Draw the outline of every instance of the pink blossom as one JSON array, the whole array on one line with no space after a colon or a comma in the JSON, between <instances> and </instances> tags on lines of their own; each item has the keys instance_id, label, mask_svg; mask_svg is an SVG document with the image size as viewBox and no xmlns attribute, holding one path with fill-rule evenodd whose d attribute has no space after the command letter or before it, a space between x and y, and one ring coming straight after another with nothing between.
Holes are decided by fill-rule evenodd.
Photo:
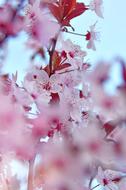
<instances>
[{"instance_id":1,"label":"pink blossom","mask_svg":"<svg viewBox=\"0 0 126 190\"><path fill-rule=\"evenodd\" d=\"M81 66L83 63L84 58L87 54L86 51L81 50L80 46L78 45L73 44L71 40L69 39L65 41L60 41L62 42L62 46L59 50L64 59L63 61L70 63L73 68L75 69L81 67ZM64 53L65 55L65 56L63 55Z\"/></svg>"},{"instance_id":2,"label":"pink blossom","mask_svg":"<svg viewBox=\"0 0 126 190\"><path fill-rule=\"evenodd\" d=\"M91 1L89 6L90 10L95 11L95 12L99 17L103 18L102 7L103 1L101 0L93 0Z\"/></svg>"},{"instance_id":3,"label":"pink blossom","mask_svg":"<svg viewBox=\"0 0 126 190\"><path fill-rule=\"evenodd\" d=\"M52 17L50 14L45 13L45 11L44 10L40 8L40 0L38 0L34 2L33 5L31 5L29 4L26 8L26 17L25 26L28 31L31 35L32 39L33 39L39 42L44 46L48 46L48 44L52 38L56 37L55 36L58 32L60 28L58 24Z\"/></svg>"},{"instance_id":4,"label":"pink blossom","mask_svg":"<svg viewBox=\"0 0 126 190\"><path fill-rule=\"evenodd\" d=\"M90 29L85 36L86 36L86 40L88 41L87 46L88 49L96 50L95 43L94 41L98 41L99 39L99 32L95 31L96 23L94 25L90 26Z\"/></svg>"},{"instance_id":5,"label":"pink blossom","mask_svg":"<svg viewBox=\"0 0 126 190\"><path fill-rule=\"evenodd\" d=\"M27 146L29 146L34 140L31 135L31 132L29 128L28 130L28 124L25 123L25 121L22 110L20 108L19 104L14 104L13 106L13 103L10 97L11 96L6 96L0 95L1 101L2 101L1 106L2 106L0 110L0 143L1 147L0 149L2 153L6 153L10 151L16 154L17 156L28 159L30 156L31 158L34 153L34 145L33 143L30 149L30 152L27 152L27 150L23 148ZM29 143L26 143L26 139L27 139ZM15 138L12 137L16 136L15 137ZM11 143L11 144L9 143L10 141Z\"/></svg>"},{"instance_id":6,"label":"pink blossom","mask_svg":"<svg viewBox=\"0 0 126 190\"><path fill-rule=\"evenodd\" d=\"M1 43L2 41L5 37L6 36L13 35L11 36L15 35L23 29L23 17L21 15L17 14L15 16L15 12L16 10L10 5L12 4L4 4L4 6L2 7L0 7L0 16L1 14L0 19L0 39Z\"/></svg>"},{"instance_id":7,"label":"pink blossom","mask_svg":"<svg viewBox=\"0 0 126 190\"><path fill-rule=\"evenodd\" d=\"M46 105L50 102L51 98L51 93L56 93L60 92L62 88L61 89L60 82L60 75L58 74L54 74L49 77L47 73L43 70L42 70L35 68L34 71L28 73L25 78L24 83L24 88L28 90L27 91L35 101L38 106L38 107L42 107L39 105Z\"/></svg>"},{"instance_id":8,"label":"pink blossom","mask_svg":"<svg viewBox=\"0 0 126 190\"><path fill-rule=\"evenodd\" d=\"M18 180L16 175L13 175L11 164L11 163L14 158L15 157L11 154L4 154L6 155L1 155L1 160L0 164L1 162L0 171L0 189L5 190L7 190L9 188L11 190L17 190L17 188L20 188L20 184L19 180Z\"/></svg>"},{"instance_id":9,"label":"pink blossom","mask_svg":"<svg viewBox=\"0 0 126 190\"><path fill-rule=\"evenodd\" d=\"M97 179L101 186L102 186L107 190L111 190L109 189L113 190L117 190L119 189L118 184L121 180L123 176L124 175L120 172L118 172L110 170L106 170L104 171L100 166L98 169L98 174L96 179Z\"/></svg>"}]
</instances>

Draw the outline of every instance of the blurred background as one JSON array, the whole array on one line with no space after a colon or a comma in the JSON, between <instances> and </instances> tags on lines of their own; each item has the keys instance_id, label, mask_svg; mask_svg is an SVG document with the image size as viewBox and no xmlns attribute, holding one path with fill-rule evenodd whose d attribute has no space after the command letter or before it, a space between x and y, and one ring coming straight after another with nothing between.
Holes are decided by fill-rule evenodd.
<instances>
[{"instance_id":1,"label":"blurred background","mask_svg":"<svg viewBox=\"0 0 126 190\"><path fill-rule=\"evenodd\" d=\"M126 10L126 0L114 1L116 0L102 0L104 1L103 6L103 11L104 19L101 19L96 16L94 12L88 11L83 15L79 17L78 17L72 21L72 25L74 26L76 32L79 33L84 34L89 30L89 26L93 25L97 20L98 22L96 28L97 31L100 32L100 39L96 44L96 51L88 50L88 54L86 58L93 66L96 62L100 60L112 61L113 62L117 56L119 56L126 60L126 22L125 24L126 13L125 8ZM21 33L18 37L9 39L7 47L5 47L7 53L5 57L4 69L3 69L5 73L16 73L17 70L18 72L18 81L22 81L26 70L30 62L29 58L32 53L32 51L26 48L26 42L28 37L25 33ZM117 65L115 61L114 69L112 71L111 75L113 79L112 83L108 85L108 89L113 92L113 89L112 84L118 84L120 80L119 68L118 63ZM81 46L83 50L86 50L86 46L85 39L82 37L77 36L73 35L66 35L67 38L69 38L77 44ZM80 1L86 3L84 4L88 4L89 0ZM14 161L14 165L17 170L18 167ZM1 4L5 1L4 0L0 0L0 4ZM23 169L22 172L22 176L24 172L24 170Z\"/></svg>"}]
</instances>

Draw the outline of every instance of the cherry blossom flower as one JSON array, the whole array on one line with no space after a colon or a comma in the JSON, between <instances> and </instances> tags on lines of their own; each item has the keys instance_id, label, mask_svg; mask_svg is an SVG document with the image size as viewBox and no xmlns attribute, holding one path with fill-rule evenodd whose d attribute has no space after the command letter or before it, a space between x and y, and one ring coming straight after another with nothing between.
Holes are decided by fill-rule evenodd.
<instances>
[{"instance_id":1,"label":"cherry blossom flower","mask_svg":"<svg viewBox=\"0 0 126 190\"><path fill-rule=\"evenodd\" d=\"M96 50L96 49L94 41L98 41L99 39L99 32L97 32L95 31L96 23L94 25L90 26L90 29L85 36L86 36L86 40L88 41L87 46L88 49L91 49Z\"/></svg>"},{"instance_id":2,"label":"cherry blossom flower","mask_svg":"<svg viewBox=\"0 0 126 190\"><path fill-rule=\"evenodd\" d=\"M84 51L82 51L79 45L74 45L71 40L67 39L69 40L64 41L60 41L62 42L62 47L58 50L62 53L61 54L65 60L65 62L69 62L73 67L75 69L79 67L81 67L81 66L83 63L84 57L88 54Z\"/></svg>"},{"instance_id":3,"label":"cherry blossom flower","mask_svg":"<svg viewBox=\"0 0 126 190\"><path fill-rule=\"evenodd\" d=\"M10 151L17 155L18 156L25 159L28 159L32 157L34 153L34 146L35 144L30 145L34 140L32 136L32 133L29 127L28 128L29 125L25 123L24 112L20 107L20 105L15 103L14 106L11 97L12 96L6 96L0 95L1 97L2 102L1 104L2 106L0 110L0 148L1 153L7 153ZM27 150L23 148L27 146L31 145L30 146L30 152L27 152ZM29 143L26 143L27 139ZM15 138L12 137L16 136L15 137ZM10 141L11 143L11 144L9 143ZM16 120L15 118L16 116Z\"/></svg>"},{"instance_id":4,"label":"cherry blossom flower","mask_svg":"<svg viewBox=\"0 0 126 190\"><path fill-rule=\"evenodd\" d=\"M51 93L56 93L60 92L62 88L61 89L60 82L58 82L60 78L59 74L53 74L50 78L48 75L44 70L40 70L36 68L35 70L30 73L30 71L26 76L24 82L24 88L27 89L28 93L32 96L38 105L44 104L48 104L50 102L51 98Z\"/></svg>"},{"instance_id":5,"label":"cherry blossom flower","mask_svg":"<svg viewBox=\"0 0 126 190\"><path fill-rule=\"evenodd\" d=\"M75 90L69 92L68 88L65 88L63 93L61 94L60 95L60 105L64 107L65 107L66 111L67 113L68 111L68 117L70 117L74 120L77 121L81 121L82 112L81 105L81 99L79 97L79 91ZM65 103L64 101L65 99Z\"/></svg>"},{"instance_id":6,"label":"cherry blossom flower","mask_svg":"<svg viewBox=\"0 0 126 190\"><path fill-rule=\"evenodd\" d=\"M11 5L12 4L5 3L3 7L0 7L0 16L1 14L0 19L0 42L1 44L4 40L5 39L9 36L14 36L18 34L16 33L19 33L23 28L23 17L21 15L17 14L15 14L15 10L16 11Z\"/></svg>"},{"instance_id":7,"label":"cherry blossom flower","mask_svg":"<svg viewBox=\"0 0 126 190\"><path fill-rule=\"evenodd\" d=\"M40 0L38 0L34 2L33 5L29 4L26 8L26 18L25 22L26 28L31 35L31 37L39 42L44 46L48 46L49 41L53 38L55 37L55 36L58 32L60 28L58 24L53 18L52 20L52 16L46 13L45 12L44 10L40 8Z\"/></svg>"},{"instance_id":8,"label":"cherry blossom flower","mask_svg":"<svg viewBox=\"0 0 126 190\"><path fill-rule=\"evenodd\" d=\"M97 179L101 186L102 186L107 190L117 190L119 189L118 184L121 180L123 178L123 174L120 172L118 172L110 170L106 170L104 171L100 166L98 169L98 174L96 179Z\"/></svg>"},{"instance_id":9,"label":"cherry blossom flower","mask_svg":"<svg viewBox=\"0 0 126 190\"><path fill-rule=\"evenodd\" d=\"M101 0L93 0L91 1L89 6L90 10L95 11L95 12L99 17L103 18L102 7L103 1Z\"/></svg>"},{"instance_id":10,"label":"cherry blossom flower","mask_svg":"<svg viewBox=\"0 0 126 190\"><path fill-rule=\"evenodd\" d=\"M47 72L43 70L38 69L40 68L34 67L31 69L31 72L28 72L25 78L25 80L31 82L29 81L33 82L40 83L43 89L50 90L51 88L53 93L53 87L50 85L53 84L51 85L55 85L55 80L56 82L58 77L59 79L59 74L55 74L50 77L49 76ZM47 84L50 83L51 83L51 84ZM55 90L54 91L55 93Z\"/></svg>"}]
</instances>

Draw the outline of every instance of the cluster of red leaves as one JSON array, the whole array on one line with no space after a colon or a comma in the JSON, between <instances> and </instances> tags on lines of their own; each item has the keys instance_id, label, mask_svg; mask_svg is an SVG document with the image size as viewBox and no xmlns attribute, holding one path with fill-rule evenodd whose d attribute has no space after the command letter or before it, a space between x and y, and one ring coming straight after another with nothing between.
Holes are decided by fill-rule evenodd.
<instances>
[{"instance_id":1,"label":"cluster of red leaves","mask_svg":"<svg viewBox=\"0 0 126 190\"><path fill-rule=\"evenodd\" d=\"M79 3L75 1L77 0L60 0L54 4L50 4L48 5L51 12L57 20L61 25L62 26L71 26L70 23L71 19L75 18L75 17L79 16L83 13L88 9L84 3Z\"/></svg>"},{"instance_id":2,"label":"cluster of red leaves","mask_svg":"<svg viewBox=\"0 0 126 190\"><path fill-rule=\"evenodd\" d=\"M62 53L60 56L60 53L58 51L54 51L52 58L52 73L56 73L54 72L65 69L71 66L71 64L69 63L64 63L64 61L62 61ZM50 71L49 66L48 64L44 69L48 74L49 75L50 75Z\"/></svg>"},{"instance_id":3,"label":"cluster of red leaves","mask_svg":"<svg viewBox=\"0 0 126 190\"><path fill-rule=\"evenodd\" d=\"M68 63L62 63L62 58L56 50L53 55L53 57L52 62L54 71L61 70L66 68L70 66L70 64Z\"/></svg>"}]
</instances>

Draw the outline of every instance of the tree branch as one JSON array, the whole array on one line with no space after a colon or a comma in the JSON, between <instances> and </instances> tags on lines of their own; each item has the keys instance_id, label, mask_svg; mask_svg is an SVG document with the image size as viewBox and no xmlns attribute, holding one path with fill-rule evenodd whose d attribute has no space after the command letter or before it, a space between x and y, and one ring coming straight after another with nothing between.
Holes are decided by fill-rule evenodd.
<instances>
[{"instance_id":1,"label":"tree branch","mask_svg":"<svg viewBox=\"0 0 126 190\"><path fill-rule=\"evenodd\" d=\"M33 159L29 161L29 165L28 178L27 190L34 190L33 187L33 173L34 163L34 159Z\"/></svg>"}]
</instances>

